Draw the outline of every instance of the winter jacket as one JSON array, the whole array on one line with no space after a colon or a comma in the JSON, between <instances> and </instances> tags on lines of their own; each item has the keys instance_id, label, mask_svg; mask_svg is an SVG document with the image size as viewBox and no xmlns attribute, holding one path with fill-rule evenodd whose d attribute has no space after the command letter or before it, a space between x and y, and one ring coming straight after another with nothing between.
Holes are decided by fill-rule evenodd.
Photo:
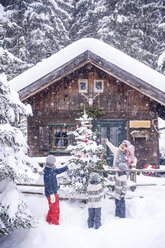
<instances>
[{"instance_id":1,"label":"winter jacket","mask_svg":"<svg viewBox=\"0 0 165 248\"><path fill-rule=\"evenodd\" d=\"M119 147L114 146L112 143L107 140L106 143L109 148L112 152L114 156L113 163L113 168L118 167L119 165L119 163L124 163L126 159L125 154L121 151Z\"/></svg>"},{"instance_id":2,"label":"winter jacket","mask_svg":"<svg viewBox=\"0 0 165 248\"><path fill-rule=\"evenodd\" d=\"M119 200L121 200L121 198L125 198L127 190L126 188L127 186L127 179L126 172L117 172L116 175L113 176L109 176L108 179L112 182L112 186L114 183L115 189L115 193L114 197Z\"/></svg>"},{"instance_id":3,"label":"winter jacket","mask_svg":"<svg viewBox=\"0 0 165 248\"><path fill-rule=\"evenodd\" d=\"M104 194L103 193L103 189L101 184L99 183L94 183L96 184L89 183L88 188L87 186L88 202L88 207L91 208L100 208L101 206L101 198L102 198Z\"/></svg>"},{"instance_id":4,"label":"winter jacket","mask_svg":"<svg viewBox=\"0 0 165 248\"><path fill-rule=\"evenodd\" d=\"M119 148L118 150L115 163L115 167L119 167L119 165L125 163L126 160L125 155Z\"/></svg>"},{"instance_id":5,"label":"winter jacket","mask_svg":"<svg viewBox=\"0 0 165 248\"><path fill-rule=\"evenodd\" d=\"M44 169L44 179L45 193L46 197L48 197L52 194L57 194L58 185L56 175L65 172L68 168L67 166L57 169L56 167L52 168L54 167L47 167L47 165Z\"/></svg>"}]
</instances>

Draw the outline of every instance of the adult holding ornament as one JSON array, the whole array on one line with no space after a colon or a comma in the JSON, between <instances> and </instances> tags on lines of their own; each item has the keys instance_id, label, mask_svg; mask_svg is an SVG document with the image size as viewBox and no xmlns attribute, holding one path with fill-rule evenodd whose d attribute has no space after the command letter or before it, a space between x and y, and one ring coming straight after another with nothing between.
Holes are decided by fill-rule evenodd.
<instances>
[{"instance_id":1,"label":"adult holding ornament","mask_svg":"<svg viewBox=\"0 0 165 248\"><path fill-rule=\"evenodd\" d=\"M137 160L134 153L135 153L135 147L127 140L123 140L119 147L114 146L108 139L104 138L103 140L105 143L109 148L112 152L114 156L113 164L113 168L118 167L120 163L126 163L128 167L128 168L135 167L136 167L136 164Z\"/></svg>"}]
</instances>

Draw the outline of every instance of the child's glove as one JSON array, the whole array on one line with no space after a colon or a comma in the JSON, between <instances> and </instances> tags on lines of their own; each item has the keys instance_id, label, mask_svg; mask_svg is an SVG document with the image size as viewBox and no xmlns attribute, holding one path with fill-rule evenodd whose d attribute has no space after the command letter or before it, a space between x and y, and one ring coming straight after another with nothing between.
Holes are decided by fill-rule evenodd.
<instances>
[{"instance_id":1,"label":"child's glove","mask_svg":"<svg viewBox=\"0 0 165 248\"><path fill-rule=\"evenodd\" d=\"M55 195L53 194L51 195L50 196L50 201L51 203L55 203Z\"/></svg>"},{"instance_id":2,"label":"child's glove","mask_svg":"<svg viewBox=\"0 0 165 248\"><path fill-rule=\"evenodd\" d=\"M70 164L67 165L67 166L69 170L73 169L73 166Z\"/></svg>"},{"instance_id":3,"label":"child's glove","mask_svg":"<svg viewBox=\"0 0 165 248\"><path fill-rule=\"evenodd\" d=\"M121 200L123 199L124 201L125 197L125 193L124 195L122 192L120 196Z\"/></svg>"}]
</instances>

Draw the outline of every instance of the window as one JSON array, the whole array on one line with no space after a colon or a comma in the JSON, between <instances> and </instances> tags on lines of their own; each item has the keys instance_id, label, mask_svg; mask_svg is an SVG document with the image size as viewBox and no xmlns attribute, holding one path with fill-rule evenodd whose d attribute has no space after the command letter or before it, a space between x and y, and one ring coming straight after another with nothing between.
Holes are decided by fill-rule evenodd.
<instances>
[{"instance_id":1,"label":"window","mask_svg":"<svg viewBox=\"0 0 165 248\"><path fill-rule=\"evenodd\" d=\"M104 84L103 80L94 80L94 91L98 93L101 92L103 92Z\"/></svg>"},{"instance_id":2,"label":"window","mask_svg":"<svg viewBox=\"0 0 165 248\"><path fill-rule=\"evenodd\" d=\"M60 125L51 125L49 126L50 130L50 142L51 150L63 150L67 148L67 147L70 143L70 137L69 132L72 125L66 124L68 125L62 124Z\"/></svg>"},{"instance_id":3,"label":"window","mask_svg":"<svg viewBox=\"0 0 165 248\"><path fill-rule=\"evenodd\" d=\"M79 82L79 92L86 93L87 93L88 89L88 80L84 79L80 79Z\"/></svg>"}]
</instances>

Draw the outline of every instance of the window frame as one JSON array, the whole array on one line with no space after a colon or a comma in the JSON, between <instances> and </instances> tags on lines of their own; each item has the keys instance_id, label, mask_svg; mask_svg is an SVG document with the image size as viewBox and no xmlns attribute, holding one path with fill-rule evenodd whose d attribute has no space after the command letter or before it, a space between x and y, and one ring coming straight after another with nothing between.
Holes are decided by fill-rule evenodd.
<instances>
[{"instance_id":1,"label":"window frame","mask_svg":"<svg viewBox=\"0 0 165 248\"><path fill-rule=\"evenodd\" d=\"M104 89L104 80L95 79L94 82L94 92L97 93L103 93ZM96 82L99 82L97 81L102 82L102 89L101 90L97 90L96 86Z\"/></svg>"},{"instance_id":2,"label":"window frame","mask_svg":"<svg viewBox=\"0 0 165 248\"><path fill-rule=\"evenodd\" d=\"M88 79L79 79L78 81L79 93L87 93L88 91ZM86 90L81 90L80 84L81 82L85 82L86 84Z\"/></svg>"},{"instance_id":3,"label":"window frame","mask_svg":"<svg viewBox=\"0 0 165 248\"><path fill-rule=\"evenodd\" d=\"M59 153L70 153L67 151L65 151L68 146L69 144L70 146L71 140L71 136L72 135L68 134L68 142L67 146L54 146L55 143L54 132L55 129L61 129L62 131L62 128L68 129L66 130L69 132L71 131L71 127L73 127L73 125L71 124L51 124L53 125L49 125L49 150L50 152ZM63 137L61 136L60 136L61 138Z\"/></svg>"}]
</instances>

